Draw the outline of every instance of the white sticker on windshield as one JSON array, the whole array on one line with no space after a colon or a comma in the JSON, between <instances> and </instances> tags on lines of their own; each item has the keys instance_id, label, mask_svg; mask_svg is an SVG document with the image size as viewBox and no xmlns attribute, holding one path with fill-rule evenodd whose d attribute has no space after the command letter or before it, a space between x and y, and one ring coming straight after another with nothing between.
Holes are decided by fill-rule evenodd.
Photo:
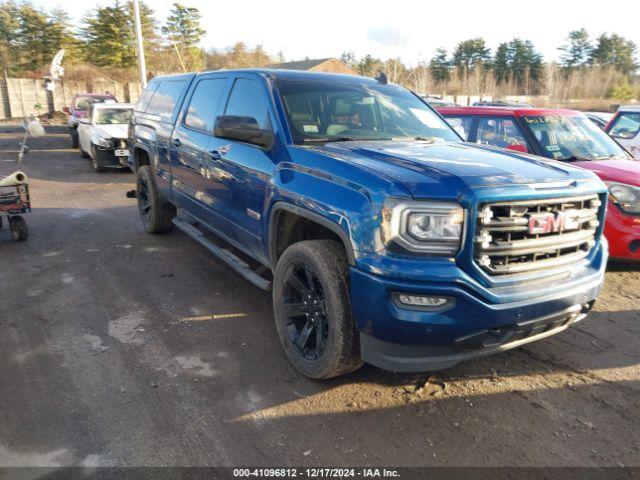
<instances>
[{"instance_id":1,"label":"white sticker on windshield","mask_svg":"<svg viewBox=\"0 0 640 480\"><path fill-rule=\"evenodd\" d=\"M550 146L546 146L546 149L551 152L553 152L560 151L560 147L557 145L548 145Z\"/></svg>"},{"instance_id":2,"label":"white sticker on windshield","mask_svg":"<svg viewBox=\"0 0 640 480\"><path fill-rule=\"evenodd\" d=\"M319 132L318 127L317 125L310 124L306 124L302 126L305 133L317 133Z\"/></svg>"}]
</instances>

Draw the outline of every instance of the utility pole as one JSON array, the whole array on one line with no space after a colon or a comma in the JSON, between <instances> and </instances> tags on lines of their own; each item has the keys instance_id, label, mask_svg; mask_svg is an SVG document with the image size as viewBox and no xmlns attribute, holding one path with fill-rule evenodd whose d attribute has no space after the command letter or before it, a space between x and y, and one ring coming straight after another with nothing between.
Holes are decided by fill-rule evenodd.
<instances>
[{"instance_id":1,"label":"utility pole","mask_svg":"<svg viewBox=\"0 0 640 480\"><path fill-rule=\"evenodd\" d=\"M140 76L141 83L143 88L147 86L147 78L145 58L144 49L142 29L139 5L139 0L133 0L135 23L136 34L137 42L137 52Z\"/></svg>"}]
</instances>

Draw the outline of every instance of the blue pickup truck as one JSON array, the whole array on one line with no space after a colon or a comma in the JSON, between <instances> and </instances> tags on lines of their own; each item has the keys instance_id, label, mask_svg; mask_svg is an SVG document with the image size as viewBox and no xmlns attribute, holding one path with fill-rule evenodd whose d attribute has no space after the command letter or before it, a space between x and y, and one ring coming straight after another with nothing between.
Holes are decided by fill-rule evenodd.
<instances>
[{"instance_id":1,"label":"blue pickup truck","mask_svg":"<svg viewBox=\"0 0 640 480\"><path fill-rule=\"evenodd\" d=\"M272 291L276 328L286 355L302 374L320 380L351 372L365 362L393 371L431 371L450 367L462 361L502 351L559 333L586 316L601 289L609 249L602 233L607 194L605 185L591 172L528 155L487 146L466 144L421 97L379 78L262 69L212 72L153 78L141 96L129 128L130 164L138 179L135 195L146 231L159 234L177 226L258 287Z\"/></svg>"}]
</instances>

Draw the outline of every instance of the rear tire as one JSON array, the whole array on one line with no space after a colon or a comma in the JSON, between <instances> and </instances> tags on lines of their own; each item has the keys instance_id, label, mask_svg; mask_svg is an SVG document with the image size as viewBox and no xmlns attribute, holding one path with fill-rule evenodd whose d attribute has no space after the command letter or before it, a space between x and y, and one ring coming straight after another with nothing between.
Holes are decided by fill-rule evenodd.
<instances>
[{"instance_id":1,"label":"rear tire","mask_svg":"<svg viewBox=\"0 0 640 480\"><path fill-rule=\"evenodd\" d=\"M273 285L274 316L279 337L286 355L297 370L305 376L314 379L328 379L349 373L359 368L363 363L360 357L359 338L352 315L349 294L348 264L344 248L338 242L330 240L311 240L296 243L287 248L277 263Z\"/></svg>"},{"instance_id":2,"label":"rear tire","mask_svg":"<svg viewBox=\"0 0 640 480\"><path fill-rule=\"evenodd\" d=\"M162 233L170 231L173 226L172 220L176 214L175 207L161 197L158 193L150 166L143 166L138 169L136 194L138 202L138 209L146 231L149 233Z\"/></svg>"},{"instance_id":3,"label":"rear tire","mask_svg":"<svg viewBox=\"0 0 640 480\"><path fill-rule=\"evenodd\" d=\"M29 235L28 228L25 220L20 216L14 216L9 218L9 224L11 232L15 241L26 241Z\"/></svg>"}]
</instances>

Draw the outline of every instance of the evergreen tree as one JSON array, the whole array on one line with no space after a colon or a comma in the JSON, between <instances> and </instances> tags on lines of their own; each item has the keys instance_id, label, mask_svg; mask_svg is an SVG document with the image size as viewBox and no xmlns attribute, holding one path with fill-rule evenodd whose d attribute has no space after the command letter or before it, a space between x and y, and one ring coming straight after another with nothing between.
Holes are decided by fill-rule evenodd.
<instances>
[{"instance_id":1,"label":"evergreen tree","mask_svg":"<svg viewBox=\"0 0 640 480\"><path fill-rule=\"evenodd\" d=\"M462 71L467 72L472 70L480 63L487 65L490 61L491 57L491 50L487 47L483 38L476 38L474 39L466 40L459 43L453 53L451 64Z\"/></svg>"},{"instance_id":2,"label":"evergreen tree","mask_svg":"<svg viewBox=\"0 0 640 480\"><path fill-rule=\"evenodd\" d=\"M559 48L560 51L564 52L561 56L561 65L569 69L577 67L584 66L588 61L593 49L589 35L586 29L583 28L569 33L566 44Z\"/></svg>"},{"instance_id":3,"label":"evergreen tree","mask_svg":"<svg viewBox=\"0 0 640 480\"><path fill-rule=\"evenodd\" d=\"M437 82L447 82L450 78L450 70L451 64L448 59L448 55L447 51L443 48L438 48L434 57L430 60L429 67L433 79Z\"/></svg>"},{"instance_id":4,"label":"evergreen tree","mask_svg":"<svg viewBox=\"0 0 640 480\"><path fill-rule=\"evenodd\" d=\"M495 80L499 84L508 82L511 75L511 66L512 58L509 43L503 42L498 47L492 65Z\"/></svg>"},{"instance_id":5,"label":"evergreen tree","mask_svg":"<svg viewBox=\"0 0 640 480\"><path fill-rule=\"evenodd\" d=\"M202 36L207 32L200 25L201 15L198 9L193 7L185 7L182 4L175 2L165 24L162 28L162 33L167 36L170 43L174 44L178 48L188 70L196 70L202 67L203 61L203 53L199 46Z\"/></svg>"},{"instance_id":6,"label":"evergreen tree","mask_svg":"<svg viewBox=\"0 0 640 480\"><path fill-rule=\"evenodd\" d=\"M637 58L636 59L637 48L634 42L616 34L609 35L603 34L596 39L596 44L591 53L589 60L591 64L599 66L612 66L622 73L628 75L632 75L638 67Z\"/></svg>"}]
</instances>

